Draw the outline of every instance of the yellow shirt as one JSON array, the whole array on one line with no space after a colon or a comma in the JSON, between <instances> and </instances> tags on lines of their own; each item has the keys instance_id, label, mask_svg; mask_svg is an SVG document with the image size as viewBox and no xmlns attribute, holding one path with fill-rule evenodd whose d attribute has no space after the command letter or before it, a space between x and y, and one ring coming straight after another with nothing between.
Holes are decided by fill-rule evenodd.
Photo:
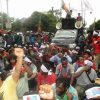
<instances>
[{"instance_id":1,"label":"yellow shirt","mask_svg":"<svg viewBox=\"0 0 100 100\"><path fill-rule=\"evenodd\" d=\"M16 90L17 83L14 81L12 76L11 76L7 77L7 78L3 83L3 84L0 89L0 100L18 100Z\"/></svg>"}]
</instances>

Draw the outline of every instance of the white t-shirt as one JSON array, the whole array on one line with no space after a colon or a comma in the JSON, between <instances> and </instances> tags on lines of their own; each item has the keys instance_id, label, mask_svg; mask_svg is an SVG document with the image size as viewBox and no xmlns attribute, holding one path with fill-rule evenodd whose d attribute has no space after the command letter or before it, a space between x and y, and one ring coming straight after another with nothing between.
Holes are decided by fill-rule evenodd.
<instances>
[{"instance_id":1,"label":"white t-shirt","mask_svg":"<svg viewBox=\"0 0 100 100\"><path fill-rule=\"evenodd\" d=\"M83 72L77 79L77 84L79 85L83 85L84 86L88 84L92 84L91 83L86 73L87 72ZM94 69L91 68L91 72L90 72L89 76L91 80L96 80L97 76L97 75ZM78 70L74 73L76 73L82 70L84 68L82 67L78 68Z\"/></svg>"}]
</instances>

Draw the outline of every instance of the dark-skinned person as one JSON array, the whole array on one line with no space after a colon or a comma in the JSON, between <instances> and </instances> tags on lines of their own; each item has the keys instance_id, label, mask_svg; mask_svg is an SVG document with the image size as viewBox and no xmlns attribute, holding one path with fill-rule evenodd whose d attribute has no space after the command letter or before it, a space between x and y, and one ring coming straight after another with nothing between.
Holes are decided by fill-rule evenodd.
<instances>
[{"instance_id":1,"label":"dark-skinned person","mask_svg":"<svg viewBox=\"0 0 100 100\"><path fill-rule=\"evenodd\" d=\"M90 60L85 60L84 62L84 66L83 67L79 67L72 77L71 83L72 85L73 80L76 79L77 80L76 83L76 87L75 87L77 91L79 96L79 100L83 100L84 95L84 91L85 87L89 84L94 83L97 77L96 71L92 68L93 64Z\"/></svg>"},{"instance_id":2,"label":"dark-skinned person","mask_svg":"<svg viewBox=\"0 0 100 100\"><path fill-rule=\"evenodd\" d=\"M72 96L73 97L71 93L67 91L69 90L68 89L70 86L70 80L68 78L60 77L56 80L56 100L72 100Z\"/></svg>"},{"instance_id":3,"label":"dark-skinned person","mask_svg":"<svg viewBox=\"0 0 100 100\"><path fill-rule=\"evenodd\" d=\"M15 48L14 51L14 53L17 57L17 61L15 65L15 68L11 74L11 75L6 78L7 77L3 78L2 78L0 74L0 81L2 81L2 84L0 88L0 100L18 100L17 94L16 91L17 84L20 77L21 72L21 68L23 60L24 53L22 49L18 48Z\"/></svg>"},{"instance_id":4,"label":"dark-skinned person","mask_svg":"<svg viewBox=\"0 0 100 100\"><path fill-rule=\"evenodd\" d=\"M69 63L68 64L68 59L65 57L64 56L61 60L61 62L56 68L56 73L57 77L63 76L64 77L71 77L74 72L74 70L73 66Z\"/></svg>"}]
</instances>

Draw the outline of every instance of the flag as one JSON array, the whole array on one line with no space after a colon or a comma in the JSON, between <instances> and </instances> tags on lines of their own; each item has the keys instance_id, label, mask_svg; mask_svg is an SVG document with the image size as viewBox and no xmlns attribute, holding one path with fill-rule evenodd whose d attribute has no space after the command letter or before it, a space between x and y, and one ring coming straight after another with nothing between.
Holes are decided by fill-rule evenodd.
<instances>
[{"instance_id":1,"label":"flag","mask_svg":"<svg viewBox=\"0 0 100 100\"><path fill-rule=\"evenodd\" d=\"M62 6L61 4L62 9L63 9L67 12L65 13L69 13L70 12L68 7L66 5L64 1L62 0L61 0Z\"/></svg>"},{"instance_id":2,"label":"flag","mask_svg":"<svg viewBox=\"0 0 100 100\"><path fill-rule=\"evenodd\" d=\"M84 4L87 9L92 11L93 9L90 4L87 0L84 0Z\"/></svg>"}]
</instances>

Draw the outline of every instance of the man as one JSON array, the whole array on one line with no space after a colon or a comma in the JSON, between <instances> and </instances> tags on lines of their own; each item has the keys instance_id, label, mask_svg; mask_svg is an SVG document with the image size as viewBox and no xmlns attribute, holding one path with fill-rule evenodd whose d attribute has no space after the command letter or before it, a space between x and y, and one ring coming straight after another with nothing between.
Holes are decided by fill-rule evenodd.
<instances>
[{"instance_id":1,"label":"man","mask_svg":"<svg viewBox=\"0 0 100 100\"><path fill-rule=\"evenodd\" d=\"M72 94L67 91L70 86L70 80L68 78L60 77L59 77L56 82L56 99L59 100L72 100Z\"/></svg>"},{"instance_id":2,"label":"man","mask_svg":"<svg viewBox=\"0 0 100 100\"><path fill-rule=\"evenodd\" d=\"M28 77L28 82L29 90L32 91L36 91L37 83L36 78L38 71L37 73L37 68L28 57L25 57L24 60L27 64L31 70L34 74L32 76ZM33 86L33 84L34 84L34 85Z\"/></svg>"},{"instance_id":3,"label":"man","mask_svg":"<svg viewBox=\"0 0 100 100\"><path fill-rule=\"evenodd\" d=\"M84 93L84 89L87 85L92 83L96 80L97 76L97 75L94 69L90 68L94 65L93 64L91 61L87 60L84 61L85 66L83 67L78 68L78 69L73 76L75 78L77 78L76 86L76 90L78 91L79 96L79 100L83 100ZM71 81L71 83L72 83L72 82Z\"/></svg>"},{"instance_id":4,"label":"man","mask_svg":"<svg viewBox=\"0 0 100 100\"><path fill-rule=\"evenodd\" d=\"M57 78L58 77L62 76L65 77L71 77L74 72L74 69L72 65L68 63L68 61L66 57L64 57L61 59L61 63L57 66L56 71Z\"/></svg>"},{"instance_id":5,"label":"man","mask_svg":"<svg viewBox=\"0 0 100 100\"><path fill-rule=\"evenodd\" d=\"M61 59L63 56L63 54L61 53L59 53L55 55L50 58L50 62L56 63L57 66L60 62L61 64Z\"/></svg>"},{"instance_id":6,"label":"man","mask_svg":"<svg viewBox=\"0 0 100 100\"><path fill-rule=\"evenodd\" d=\"M16 91L17 84L20 76L21 71L21 67L23 59L24 54L23 50L19 48L15 48L14 52L17 57L17 63L16 61L15 69L13 71L10 76L8 76L5 80L1 80L4 81L1 86L0 91L0 100L18 100L18 99Z\"/></svg>"},{"instance_id":7,"label":"man","mask_svg":"<svg viewBox=\"0 0 100 100\"><path fill-rule=\"evenodd\" d=\"M39 69L41 70L39 74L38 72L37 80L38 84L38 88L40 85L47 84L51 85L54 84L56 81L56 75L52 72L51 72L49 68L49 64L45 63L47 64L42 64L41 68Z\"/></svg>"}]
</instances>

